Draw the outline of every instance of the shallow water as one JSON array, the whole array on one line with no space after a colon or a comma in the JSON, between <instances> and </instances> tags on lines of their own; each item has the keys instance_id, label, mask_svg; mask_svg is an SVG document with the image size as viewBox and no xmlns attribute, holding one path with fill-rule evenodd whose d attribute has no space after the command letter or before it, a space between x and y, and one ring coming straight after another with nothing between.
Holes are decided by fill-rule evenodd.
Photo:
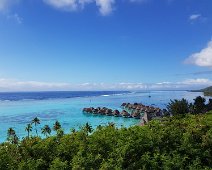
<instances>
[{"instance_id":1,"label":"shallow water","mask_svg":"<svg viewBox=\"0 0 212 170\"><path fill-rule=\"evenodd\" d=\"M94 128L99 125L105 125L109 122L114 122L118 127L123 126L127 127L138 124L139 120L131 118L126 118L109 116L93 115L82 113L82 108L87 107L101 107L105 106L114 109L121 109L120 106L123 102L129 102L133 103L135 102L142 103L146 105L150 105L157 106L161 108L165 108L167 103L172 99L178 99L185 98L192 102L193 98L200 95L203 96L203 94L198 92L176 91L154 91L150 92L133 92L129 93L123 92L82 92L77 96L70 96L70 91L68 96L65 91L60 97L52 94L48 98L45 94L39 93L39 98L37 97L24 98L22 93L17 94L14 101L14 93L11 99L11 94L5 94L10 98L6 97L4 92L4 98L1 98L2 93L0 93L0 115L0 142L6 141L7 129L12 126L15 130L17 135L21 138L27 135L27 133L25 130L27 123L30 123L33 118L37 117L41 120L41 124L38 127L38 131L40 134L41 130L40 130L46 123L52 127L54 122L58 120L61 124L66 133L69 133L71 128L78 128L83 125L87 122L91 124ZM37 95L34 94L29 96ZM33 129L33 133L35 134Z\"/></svg>"}]
</instances>

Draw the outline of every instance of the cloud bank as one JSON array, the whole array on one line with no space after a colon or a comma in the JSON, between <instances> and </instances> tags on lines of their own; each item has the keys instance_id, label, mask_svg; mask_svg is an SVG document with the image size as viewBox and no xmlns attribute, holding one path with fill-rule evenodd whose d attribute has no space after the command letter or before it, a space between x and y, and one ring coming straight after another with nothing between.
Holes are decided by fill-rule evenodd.
<instances>
[{"instance_id":1,"label":"cloud bank","mask_svg":"<svg viewBox=\"0 0 212 170\"><path fill-rule=\"evenodd\" d=\"M28 81L22 81L7 79L0 79L0 90L1 92L8 91L60 91L77 90L81 91L92 90L127 90L131 91L138 90L179 90L194 89L198 89L206 87L212 85L212 81L208 79L204 79L198 78L200 79L187 79L183 81L179 82L171 82L149 83L84 83L78 84L64 83L50 82Z\"/></svg>"},{"instance_id":2,"label":"cloud bank","mask_svg":"<svg viewBox=\"0 0 212 170\"><path fill-rule=\"evenodd\" d=\"M185 61L186 64L191 64L203 67L212 67L212 40L209 42L208 42L207 46L204 48L199 52L195 53L188 57Z\"/></svg>"},{"instance_id":3,"label":"cloud bank","mask_svg":"<svg viewBox=\"0 0 212 170\"><path fill-rule=\"evenodd\" d=\"M98 8L99 11L102 16L106 16L111 14L114 10L114 6L117 1L118 0L43 0L45 3L57 9L71 12L74 11L76 11L84 9L85 6L89 4L95 4ZM148 0L127 0L128 2L135 3L142 3L150 1Z\"/></svg>"},{"instance_id":4,"label":"cloud bank","mask_svg":"<svg viewBox=\"0 0 212 170\"><path fill-rule=\"evenodd\" d=\"M102 16L106 16L111 14L114 10L115 7L114 6L117 1L118 3L118 0L40 0L42 1L46 4L56 9L65 11L70 12L81 10L83 10L85 6L91 4L95 4L98 8L99 11ZM8 10L15 4L22 1L23 0L0 0L0 12ZM151 1L152 0L122 0L122 2L138 3L140 4ZM196 18L198 18L197 14L195 14L191 16L191 19ZM171 0L165 0L168 1L173 1Z\"/></svg>"},{"instance_id":5,"label":"cloud bank","mask_svg":"<svg viewBox=\"0 0 212 170\"><path fill-rule=\"evenodd\" d=\"M75 11L83 9L86 4L88 4L95 3L96 5L99 9L100 14L104 16L111 14L113 10L113 5L115 2L115 0L43 0L45 3L57 9L58 9L66 11Z\"/></svg>"}]
</instances>

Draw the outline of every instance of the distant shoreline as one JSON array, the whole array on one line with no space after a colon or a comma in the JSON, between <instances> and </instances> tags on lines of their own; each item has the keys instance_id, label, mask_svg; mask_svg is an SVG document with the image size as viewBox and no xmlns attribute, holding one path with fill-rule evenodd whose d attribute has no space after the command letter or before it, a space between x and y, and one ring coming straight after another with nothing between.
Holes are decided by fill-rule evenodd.
<instances>
[{"instance_id":1,"label":"distant shoreline","mask_svg":"<svg viewBox=\"0 0 212 170\"><path fill-rule=\"evenodd\" d=\"M52 93L56 92L60 93L61 91L61 93L70 92L130 92L128 93L135 92L146 92L146 93L154 91L190 91L192 90L184 89L180 90L179 88L179 90L175 89L171 90L173 89L167 90L157 90L151 89L153 90L131 90L133 91L125 90L78 90L62 91L57 90L53 91L0 91L0 93Z\"/></svg>"},{"instance_id":2,"label":"distant shoreline","mask_svg":"<svg viewBox=\"0 0 212 170\"><path fill-rule=\"evenodd\" d=\"M204 94L204 96L212 96L212 86L202 89L198 90L191 90L191 92L203 92Z\"/></svg>"}]
</instances>

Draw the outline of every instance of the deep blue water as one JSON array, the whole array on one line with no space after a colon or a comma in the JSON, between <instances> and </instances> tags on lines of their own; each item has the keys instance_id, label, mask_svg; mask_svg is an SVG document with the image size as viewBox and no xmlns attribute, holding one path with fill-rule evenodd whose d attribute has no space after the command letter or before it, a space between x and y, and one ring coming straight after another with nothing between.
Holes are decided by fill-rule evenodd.
<instances>
[{"instance_id":1,"label":"deep blue water","mask_svg":"<svg viewBox=\"0 0 212 170\"><path fill-rule=\"evenodd\" d=\"M87 122L91 124L94 128L99 125L106 125L110 122L114 122L118 127L123 126L129 127L140 123L138 119L108 116L96 115L92 115L83 113L82 110L85 107L101 107L105 106L113 109L117 109L121 110L120 105L124 102L128 102L132 103L136 102L145 104L146 105L153 105L161 108L165 108L168 103L171 99L178 99L185 98L191 102L192 102L195 97L200 95L203 96L203 94L199 92L177 91L162 91L140 92L128 92L124 91L122 92L118 91L113 92L109 91L100 91L98 92L36 92L14 93L0 93L0 142L5 141L7 136L7 129L11 127L14 128L18 136L21 138L27 135L25 128L28 122L29 124L33 118L37 117L41 120L41 124L38 127L39 134L43 126L47 124L52 127L54 122L57 120L61 122L62 126L66 133L70 133L70 129L74 128L78 129ZM33 130L33 135L36 132Z\"/></svg>"},{"instance_id":2,"label":"deep blue water","mask_svg":"<svg viewBox=\"0 0 212 170\"><path fill-rule=\"evenodd\" d=\"M18 101L19 100L36 100L55 99L61 99L79 97L88 97L106 95L121 94L126 93L130 93L127 91L56 91L53 92L0 92L0 100Z\"/></svg>"}]
</instances>

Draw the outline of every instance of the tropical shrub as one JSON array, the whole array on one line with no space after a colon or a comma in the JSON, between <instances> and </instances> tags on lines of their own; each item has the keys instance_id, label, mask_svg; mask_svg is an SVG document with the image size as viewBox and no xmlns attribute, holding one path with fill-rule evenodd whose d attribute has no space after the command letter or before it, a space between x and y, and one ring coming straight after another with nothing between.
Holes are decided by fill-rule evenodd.
<instances>
[{"instance_id":1,"label":"tropical shrub","mask_svg":"<svg viewBox=\"0 0 212 170\"><path fill-rule=\"evenodd\" d=\"M194 113L197 114L202 113L207 111L205 103L206 99L200 96L199 96L195 98L194 101Z\"/></svg>"},{"instance_id":2,"label":"tropical shrub","mask_svg":"<svg viewBox=\"0 0 212 170\"><path fill-rule=\"evenodd\" d=\"M176 115L183 115L189 112L189 104L187 100L183 98L184 99L178 100L171 100L169 104L168 102L167 108L170 113L175 116Z\"/></svg>"},{"instance_id":3,"label":"tropical shrub","mask_svg":"<svg viewBox=\"0 0 212 170\"><path fill-rule=\"evenodd\" d=\"M209 99L207 106L206 104L207 111L208 111L212 110L212 99Z\"/></svg>"}]
</instances>

